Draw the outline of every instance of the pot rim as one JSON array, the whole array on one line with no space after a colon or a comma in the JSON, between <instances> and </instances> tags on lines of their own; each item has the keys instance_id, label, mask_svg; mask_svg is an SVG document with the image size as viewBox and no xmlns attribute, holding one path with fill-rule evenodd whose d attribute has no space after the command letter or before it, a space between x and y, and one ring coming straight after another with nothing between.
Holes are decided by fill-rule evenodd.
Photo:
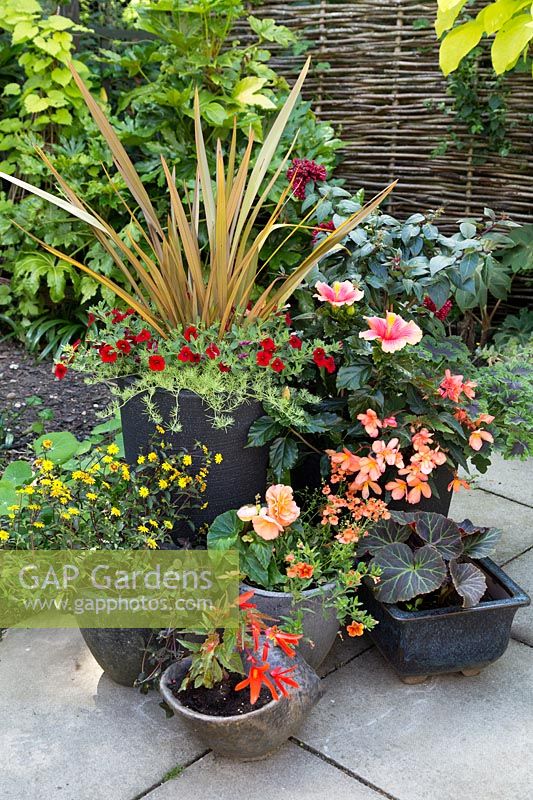
<instances>
[{"instance_id":1,"label":"pot rim","mask_svg":"<svg viewBox=\"0 0 533 800\"><path fill-rule=\"evenodd\" d=\"M183 715L196 720L200 719L212 723L218 723L228 721L234 721L246 719L260 714L278 703L285 702L291 701L282 695L277 701L273 699L268 703L255 710L242 714L222 716L204 714L188 707L181 702L173 693L167 683L168 679L168 673L174 670L177 665L182 664L184 665L192 659L186 658L181 661L177 661L167 667L160 680L160 690L163 696L164 700L172 706L178 706L178 709Z\"/></svg>"},{"instance_id":2,"label":"pot rim","mask_svg":"<svg viewBox=\"0 0 533 800\"><path fill-rule=\"evenodd\" d=\"M491 559L487 557L474 560L477 564L481 565L486 573L497 580L510 595L510 597L491 600L486 602L480 603L468 609L461 606L448 606L443 608L415 611L404 611L396 604L387 604L375 598L385 612L399 622L403 623L419 621L423 619L438 617L442 618L455 616L467 613L479 613L506 608L518 608L530 605L531 599L521 587L517 584Z\"/></svg>"},{"instance_id":3,"label":"pot rim","mask_svg":"<svg viewBox=\"0 0 533 800\"><path fill-rule=\"evenodd\" d=\"M246 588L248 590L252 590L261 596L266 597L275 598L280 596L287 597L285 596L294 597L293 592L276 591L268 590L253 586L245 581L241 581L241 586ZM329 582L313 589L308 589L301 592L302 596L308 598L316 596L321 594L325 594L335 588L335 582Z\"/></svg>"}]
</instances>

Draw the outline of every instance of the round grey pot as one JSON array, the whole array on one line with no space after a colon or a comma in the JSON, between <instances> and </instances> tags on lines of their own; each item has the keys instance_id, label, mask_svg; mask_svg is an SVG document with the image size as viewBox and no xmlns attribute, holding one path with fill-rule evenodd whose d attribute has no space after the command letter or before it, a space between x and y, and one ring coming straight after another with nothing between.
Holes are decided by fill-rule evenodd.
<instances>
[{"instance_id":1,"label":"round grey pot","mask_svg":"<svg viewBox=\"0 0 533 800\"><path fill-rule=\"evenodd\" d=\"M266 757L275 751L291 736L296 732L303 719L324 692L322 683L316 674L300 656L290 660L277 648L272 648L269 654L270 667L279 666L283 668L296 667L292 676L299 684L298 688L291 689L289 698L282 697L277 701L272 701L261 708L242 715L225 716L212 716L199 713L185 706L173 693L172 686L180 685L188 670L192 661L188 658L173 664L163 673L160 683L160 692L166 703L184 722L187 728L199 738L203 744L220 755L242 761L253 761Z\"/></svg>"},{"instance_id":2,"label":"round grey pot","mask_svg":"<svg viewBox=\"0 0 533 800\"><path fill-rule=\"evenodd\" d=\"M338 632L339 626L335 608L327 605L334 592L334 584L330 583L316 589L303 591L301 601L297 603L291 593L269 591L242 584L242 591L254 591L253 601L260 612L273 618L277 623L282 622L282 618L291 617L300 607L303 612L303 639L298 649L298 653L302 656L313 669L317 669L322 663L330 651Z\"/></svg>"},{"instance_id":3,"label":"round grey pot","mask_svg":"<svg viewBox=\"0 0 533 800\"><path fill-rule=\"evenodd\" d=\"M142 671L142 666L144 651L154 630L148 629L115 629L111 628L93 629L80 628L80 632L92 655L108 676L115 682L124 686L133 686Z\"/></svg>"}]
</instances>

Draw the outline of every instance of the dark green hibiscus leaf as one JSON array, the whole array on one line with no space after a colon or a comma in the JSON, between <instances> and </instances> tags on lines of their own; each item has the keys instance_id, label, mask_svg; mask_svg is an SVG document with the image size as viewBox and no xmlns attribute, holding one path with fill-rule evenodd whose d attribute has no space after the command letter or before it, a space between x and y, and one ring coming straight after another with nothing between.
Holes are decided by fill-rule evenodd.
<instances>
[{"instance_id":1,"label":"dark green hibiscus leaf","mask_svg":"<svg viewBox=\"0 0 533 800\"><path fill-rule=\"evenodd\" d=\"M294 467L297 461L298 455L298 445L293 439L285 437L280 437L273 442L270 448L270 466L277 480L282 480L284 473Z\"/></svg>"},{"instance_id":2,"label":"dark green hibiscus leaf","mask_svg":"<svg viewBox=\"0 0 533 800\"><path fill-rule=\"evenodd\" d=\"M426 512L419 512L416 516L415 524L416 533L426 542L436 548L442 557L447 560L458 557L463 551L463 545L459 529L456 523L450 519L438 514Z\"/></svg>"},{"instance_id":3,"label":"dark green hibiscus leaf","mask_svg":"<svg viewBox=\"0 0 533 800\"><path fill-rule=\"evenodd\" d=\"M434 547L426 545L419 549L414 551L407 545L403 543L395 543L378 550L371 563L379 566L382 571L380 582L376 588L376 595L379 600L386 603L394 603L411 600L421 594L426 594L435 590L441 586L446 576L446 567L445 562Z\"/></svg>"},{"instance_id":4,"label":"dark green hibiscus leaf","mask_svg":"<svg viewBox=\"0 0 533 800\"><path fill-rule=\"evenodd\" d=\"M369 553L373 555L381 548L394 543L406 541L411 533L411 529L404 525L399 525L392 519L384 520L373 526L369 533L360 540L357 552L359 556Z\"/></svg>"},{"instance_id":5,"label":"dark green hibiscus leaf","mask_svg":"<svg viewBox=\"0 0 533 800\"><path fill-rule=\"evenodd\" d=\"M269 416L263 416L253 422L249 430L247 447L258 446L262 446L277 436L281 432L282 428L279 424Z\"/></svg>"},{"instance_id":6,"label":"dark green hibiscus leaf","mask_svg":"<svg viewBox=\"0 0 533 800\"><path fill-rule=\"evenodd\" d=\"M486 580L484 574L478 567L471 563L462 563L452 560L449 565L452 579L455 588L457 592L463 599L463 608L470 608L478 604L486 591Z\"/></svg>"},{"instance_id":7,"label":"dark green hibiscus leaf","mask_svg":"<svg viewBox=\"0 0 533 800\"><path fill-rule=\"evenodd\" d=\"M479 527L474 525L470 520L467 519L458 524L462 536L463 548L464 554L476 559L487 557L493 554L496 546L501 538L503 531L497 528Z\"/></svg>"},{"instance_id":8,"label":"dark green hibiscus leaf","mask_svg":"<svg viewBox=\"0 0 533 800\"><path fill-rule=\"evenodd\" d=\"M365 386L372 373L372 367L366 360L364 362L341 367L337 374L336 386L340 390L344 389L353 390L360 389Z\"/></svg>"},{"instance_id":9,"label":"dark green hibiscus leaf","mask_svg":"<svg viewBox=\"0 0 533 800\"><path fill-rule=\"evenodd\" d=\"M310 433L324 433L328 432L336 425L342 421L342 418L336 414L327 412L321 412L323 413L313 416L309 416L304 426L300 430Z\"/></svg>"}]
</instances>

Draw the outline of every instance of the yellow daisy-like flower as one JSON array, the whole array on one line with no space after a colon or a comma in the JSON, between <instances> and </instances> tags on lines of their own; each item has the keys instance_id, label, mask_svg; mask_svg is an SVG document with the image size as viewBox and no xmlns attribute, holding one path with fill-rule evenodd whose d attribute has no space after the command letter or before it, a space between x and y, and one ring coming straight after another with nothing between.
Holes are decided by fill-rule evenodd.
<instances>
[{"instance_id":1,"label":"yellow daisy-like flower","mask_svg":"<svg viewBox=\"0 0 533 800\"><path fill-rule=\"evenodd\" d=\"M98 495L96 493L92 492L87 492L86 496L88 500L95 501L93 500L97 500Z\"/></svg>"},{"instance_id":2,"label":"yellow daisy-like flower","mask_svg":"<svg viewBox=\"0 0 533 800\"><path fill-rule=\"evenodd\" d=\"M222 463L223 459L223 457L221 453L216 453L214 457L215 463L218 464Z\"/></svg>"},{"instance_id":3,"label":"yellow daisy-like flower","mask_svg":"<svg viewBox=\"0 0 533 800\"><path fill-rule=\"evenodd\" d=\"M164 462L161 466L162 470L166 472L168 472L172 470L172 465L167 462Z\"/></svg>"},{"instance_id":4,"label":"yellow daisy-like flower","mask_svg":"<svg viewBox=\"0 0 533 800\"><path fill-rule=\"evenodd\" d=\"M72 516L76 516L80 514L80 510L74 507L70 507L67 509L67 513L68 513Z\"/></svg>"},{"instance_id":5,"label":"yellow daisy-like flower","mask_svg":"<svg viewBox=\"0 0 533 800\"><path fill-rule=\"evenodd\" d=\"M44 450L48 450L52 448L53 446L53 441L49 439L45 439L44 441L43 439L42 445L41 445Z\"/></svg>"},{"instance_id":6,"label":"yellow daisy-like flower","mask_svg":"<svg viewBox=\"0 0 533 800\"><path fill-rule=\"evenodd\" d=\"M186 477L180 477L178 480L178 486L183 489L186 488L188 482Z\"/></svg>"},{"instance_id":7,"label":"yellow daisy-like flower","mask_svg":"<svg viewBox=\"0 0 533 800\"><path fill-rule=\"evenodd\" d=\"M107 464L111 464L113 463L113 459L112 456L108 455L107 455L102 458L103 463Z\"/></svg>"},{"instance_id":8,"label":"yellow daisy-like flower","mask_svg":"<svg viewBox=\"0 0 533 800\"><path fill-rule=\"evenodd\" d=\"M8 507L8 511L12 512L20 509L20 505L18 504L14 504L9 506Z\"/></svg>"},{"instance_id":9,"label":"yellow daisy-like flower","mask_svg":"<svg viewBox=\"0 0 533 800\"><path fill-rule=\"evenodd\" d=\"M117 507L113 506L110 510L110 513L112 516L119 517L121 516L121 512Z\"/></svg>"},{"instance_id":10,"label":"yellow daisy-like flower","mask_svg":"<svg viewBox=\"0 0 533 800\"><path fill-rule=\"evenodd\" d=\"M156 453L154 452L150 452L147 457L149 462L153 463L157 461L158 458Z\"/></svg>"},{"instance_id":11,"label":"yellow daisy-like flower","mask_svg":"<svg viewBox=\"0 0 533 800\"><path fill-rule=\"evenodd\" d=\"M41 509L41 505L36 503L33 503L28 505L28 509L33 511L34 510L39 510Z\"/></svg>"},{"instance_id":12,"label":"yellow daisy-like flower","mask_svg":"<svg viewBox=\"0 0 533 800\"><path fill-rule=\"evenodd\" d=\"M42 461L41 459L40 469L45 472L49 472L53 470L54 466L54 464L51 460L47 459L43 459Z\"/></svg>"},{"instance_id":13,"label":"yellow daisy-like flower","mask_svg":"<svg viewBox=\"0 0 533 800\"><path fill-rule=\"evenodd\" d=\"M192 465L192 456L188 454L187 454L183 456L183 464L186 466L188 466Z\"/></svg>"},{"instance_id":14,"label":"yellow daisy-like flower","mask_svg":"<svg viewBox=\"0 0 533 800\"><path fill-rule=\"evenodd\" d=\"M153 519L149 519L148 522L152 527L158 527L158 525L157 521Z\"/></svg>"},{"instance_id":15,"label":"yellow daisy-like flower","mask_svg":"<svg viewBox=\"0 0 533 800\"><path fill-rule=\"evenodd\" d=\"M142 533L149 533L149 530L147 526L143 525L139 525L138 527L138 531Z\"/></svg>"},{"instance_id":16,"label":"yellow daisy-like flower","mask_svg":"<svg viewBox=\"0 0 533 800\"><path fill-rule=\"evenodd\" d=\"M3 530L0 530L0 541L7 541L9 538L9 532L5 530L1 529Z\"/></svg>"},{"instance_id":17,"label":"yellow daisy-like flower","mask_svg":"<svg viewBox=\"0 0 533 800\"><path fill-rule=\"evenodd\" d=\"M148 497L149 495L149 490L145 487L140 487L139 490L139 495L144 498Z\"/></svg>"},{"instance_id":18,"label":"yellow daisy-like flower","mask_svg":"<svg viewBox=\"0 0 533 800\"><path fill-rule=\"evenodd\" d=\"M162 426L158 425L156 425L156 429L161 435L165 434L165 430Z\"/></svg>"},{"instance_id":19,"label":"yellow daisy-like flower","mask_svg":"<svg viewBox=\"0 0 533 800\"><path fill-rule=\"evenodd\" d=\"M101 467L100 463L96 462L95 464L88 468L87 472L91 474L93 474L99 471L100 471Z\"/></svg>"},{"instance_id":20,"label":"yellow daisy-like flower","mask_svg":"<svg viewBox=\"0 0 533 800\"><path fill-rule=\"evenodd\" d=\"M15 520L15 515L16 514L10 513L7 515L10 520Z\"/></svg>"},{"instance_id":21,"label":"yellow daisy-like flower","mask_svg":"<svg viewBox=\"0 0 533 800\"><path fill-rule=\"evenodd\" d=\"M171 530L173 527L173 525L171 521L169 520L163 520L163 526L168 529Z\"/></svg>"},{"instance_id":22,"label":"yellow daisy-like flower","mask_svg":"<svg viewBox=\"0 0 533 800\"><path fill-rule=\"evenodd\" d=\"M128 481L131 479L131 475L129 470L127 466L126 465L122 465L122 476L123 480Z\"/></svg>"},{"instance_id":23,"label":"yellow daisy-like flower","mask_svg":"<svg viewBox=\"0 0 533 800\"><path fill-rule=\"evenodd\" d=\"M17 493L20 494L31 495L35 493L35 488L32 486L27 486L17 490Z\"/></svg>"},{"instance_id":24,"label":"yellow daisy-like flower","mask_svg":"<svg viewBox=\"0 0 533 800\"><path fill-rule=\"evenodd\" d=\"M45 526L43 522L37 521L33 523L33 527L40 529L43 529Z\"/></svg>"},{"instance_id":25,"label":"yellow daisy-like flower","mask_svg":"<svg viewBox=\"0 0 533 800\"><path fill-rule=\"evenodd\" d=\"M163 490L168 488L169 484L167 480L163 479L160 479L158 483L159 487L159 488Z\"/></svg>"},{"instance_id":26,"label":"yellow daisy-like flower","mask_svg":"<svg viewBox=\"0 0 533 800\"><path fill-rule=\"evenodd\" d=\"M111 471L116 473L120 469L120 465L118 462L114 462L110 464L110 469Z\"/></svg>"},{"instance_id":27,"label":"yellow daisy-like flower","mask_svg":"<svg viewBox=\"0 0 533 800\"><path fill-rule=\"evenodd\" d=\"M146 539L147 548L152 549L156 549L158 548L158 544L156 540L150 537Z\"/></svg>"},{"instance_id":28,"label":"yellow daisy-like flower","mask_svg":"<svg viewBox=\"0 0 533 800\"><path fill-rule=\"evenodd\" d=\"M144 464L146 460L145 456L143 455L139 455L137 459L137 463L140 465Z\"/></svg>"},{"instance_id":29,"label":"yellow daisy-like flower","mask_svg":"<svg viewBox=\"0 0 533 800\"><path fill-rule=\"evenodd\" d=\"M119 447L114 443L111 443L107 448L106 452L110 455L117 455L120 451Z\"/></svg>"},{"instance_id":30,"label":"yellow daisy-like flower","mask_svg":"<svg viewBox=\"0 0 533 800\"><path fill-rule=\"evenodd\" d=\"M84 471L80 470L76 470L74 471L73 471L71 476L73 480L82 480L84 479L86 474Z\"/></svg>"}]
</instances>

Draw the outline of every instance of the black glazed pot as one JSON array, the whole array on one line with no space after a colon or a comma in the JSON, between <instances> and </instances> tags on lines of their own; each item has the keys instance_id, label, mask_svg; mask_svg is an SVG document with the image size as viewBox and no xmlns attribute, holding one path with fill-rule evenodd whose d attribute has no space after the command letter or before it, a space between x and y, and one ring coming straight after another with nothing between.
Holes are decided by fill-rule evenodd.
<instances>
[{"instance_id":1,"label":"black glazed pot","mask_svg":"<svg viewBox=\"0 0 533 800\"><path fill-rule=\"evenodd\" d=\"M142 671L144 651L154 631L150 629L80 628L80 632L93 657L104 671L114 682L124 686L132 687Z\"/></svg>"},{"instance_id":2,"label":"black glazed pot","mask_svg":"<svg viewBox=\"0 0 533 800\"><path fill-rule=\"evenodd\" d=\"M257 494L264 495L266 488L266 475L268 460L268 447L246 447L249 429L252 423L264 414L261 403L253 401L242 405L233 412L234 424L225 430L212 427L209 410L197 394L183 389L179 395L179 417L182 427L180 433L167 433L166 438L175 449L184 448L193 453L197 442L206 445L212 454L221 453L224 459L220 466L213 464L204 497L208 504L206 509L192 509L188 515L197 529L204 524L209 524L220 514L230 509L253 503ZM122 427L126 460L132 465L136 463L138 455L149 451L155 425L148 415L141 393L126 402L121 409ZM157 389L153 398L166 428L176 408L176 397L166 390ZM184 524L172 533L175 542L182 544L184 539L191 538L191 530Z\"/></svg>"},{"instance_id":3,"label":"black glazed pot","mask_svg":"<svg viewBox=\"0 0 533 800\"><path fill-rule=\"evenodd\" d=\"M448 516L451 504L453 493L447 488L454 477L455 471L446 464L433 471L432 478L436 486L439 496L433 494L429 499L422 496L420 502L414 505L404 500L395 500L391 499L387 505L390 510L406 512L426 512L442 514L444 516Z\"/></svg>"},{"instance_id":4,"label":"black glazed pot","mask_svg":"<svg viewBox=\"0 0 533 800\"><path fill-rule=\"evenodd\" d=\"M486 575L488 591L485 600L473 608L466 609L459 606L410 612L400 609L397 605L380 603L369 587L361 587L358 594L366 609L380 623L368 633L380 651L405 683L422 683L428 676L442 673L461 672L465 675L475 675L502 656L508 646L513 618L518 608L529 605L530 600L526 593L516 584L489 558L483 558L476 562Z\"/></svg>"},{"instance_id":5,"label":"black glazed pot","mask_svg":"<svg viewBox=\"0 0 533 800\"><path fill-rule=\"evenodd\" d=\"M184 722L189 731L197 736L204 745L220 755L240 761L252 761L267 757L274 752L291 736L295 733L306 715L324 693L323 684L317 675L298 654L295 659L289 659L276 647L270 651L268 660L271 667L280 666L284 668L297 667L291 675L299 684L298 688L291 689L289 698L282 697L277 701L273 700L261 708L242 715L225 716L215 716L199 713L185 706L173 693L172 686L180 685L190 666L191 660L187 658L173 664L163 673L160 683L160 692L166 703Z\"/></svg>"}]
</instances>

